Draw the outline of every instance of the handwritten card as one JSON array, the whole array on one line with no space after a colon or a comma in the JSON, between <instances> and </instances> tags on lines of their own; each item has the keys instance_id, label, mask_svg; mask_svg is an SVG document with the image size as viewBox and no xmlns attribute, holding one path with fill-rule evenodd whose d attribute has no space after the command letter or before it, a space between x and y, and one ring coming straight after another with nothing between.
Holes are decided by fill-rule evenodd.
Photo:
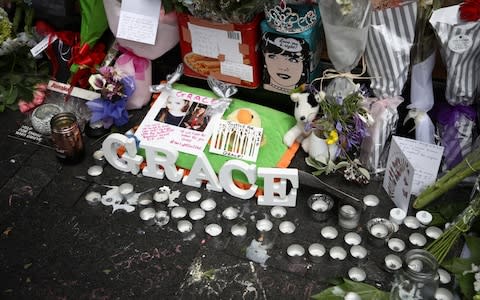
<instances>
[{"instance_id":1,"label":"handwritten card","mask_svg":"<svg viewBox=\"0 0 480 300\"><path fill-rule=\"evenodd\" d=\"M392 142L387 162L387 166L384 177L383 186L396 205L398 207L408 211L411 195L417 195L436 180L443 152L443 147L406 138L394 136Z\"/></svg>"},{"instance_id":2,"label":"handwritten card","mask_svg":"<svg viewBox=\"0 0 480 300\"><path fill-rule=\"evenodd\" d=\"M117 38L121 38L138 42L154 45L156 37L160 15L161 1L155 0L123 0L121 7L117 32Z\"/></svg>"},{"instance_id":3,"label":"handwritten card","mask_svg":"<svg viewBox=\"0 0 480 300\"><path fill-rule=\"evenodd\" d=\"M211 135L216 123L219 122L225 110L219 110L217 104L219 100L211 98L177 90L173 90L170 92L162 92L149 111L135 133L135 136L143 143L150 146L162 145L163 146L168 145L181 152L197 155L204 150Z\"/></svg>"},{"instance_id":4,"label":"handwritten card","mask_svg":"<svg viewBox=\"0 0 480 300\"><path fill-rule=\"evenodd\" d=\"M209 152L250 161L256 162L262 140L263 128L256 127L227 120L221 120L216 125L213 131Z\"/></svg>"}]
</instances>

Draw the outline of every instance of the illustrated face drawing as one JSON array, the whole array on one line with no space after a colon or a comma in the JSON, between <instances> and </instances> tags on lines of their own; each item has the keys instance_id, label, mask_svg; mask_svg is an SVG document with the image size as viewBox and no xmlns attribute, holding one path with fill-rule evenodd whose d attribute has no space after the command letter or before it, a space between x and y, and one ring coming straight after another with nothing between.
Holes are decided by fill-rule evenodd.
<instances>
[{"instance_id":1,"label":"illustrated face drawing","mask_svg":"<svg viewBox=\"0 0 480 300\"><path fill-rule=\"evenodd\" d=\"M270 36L265 33L264 38L264 50L263 48L265 64L270 80L270 84L284 88L291 89L295 88L299 83L303 83L305 79L305 75L306 71L304 66L306 57L305 50L305 45L302 44L303 40L299 40L292 38L286 38L281 36L273 37Z\"/></svg>"}]
</instances>

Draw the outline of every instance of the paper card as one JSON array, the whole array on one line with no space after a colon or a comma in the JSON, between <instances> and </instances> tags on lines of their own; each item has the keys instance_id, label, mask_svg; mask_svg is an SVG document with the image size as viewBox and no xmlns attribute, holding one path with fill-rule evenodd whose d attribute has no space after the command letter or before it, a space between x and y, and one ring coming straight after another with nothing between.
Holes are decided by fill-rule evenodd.
<instances>
[{"instance_id":1,"label":"paper card","mask_svg":"<svg viewBox=\"0 0 480 300\"><path fill-rule=\"evenodd\" d=\"M256 162L262 139L263 128L256 127L232 121L224 120L220 120L214 128L209 151L213 153L245 160Z\"/></svg>"},{"instance_id":2,"label":"paper card","mask_svg":"<svg viewBox=\"0 0 480 300\"><path fill-rule=\"evenodd\" d=\"M135 133L135 136L144 144L153 146L160 145L164 146L167 145L179 151L190 154L197 155L204 150L211 135L214 126L222 117L224 110L219 110L216 105L219 100L211 98L177 90L173 90L170 92L162 92L149 111Z\"/></svg>"},{"instance_id":3,"label":"paper card","mask_svg":"<svg viewBox=\"0 0 480 300\"><path fill-rule=\"evenodd\" d=\"M408 211L411 195L417 195L436 180L443 153L443 147L406 138L393 136L383 183L384 188L398 207Z\"/></svg>"},{"instance_id":4,"label":"paper card","mask_svg":"<svg viewBox=\"0 0 480 300\"><path fill-rule=\"evenodd\" d=\"M154 45L156 37L160 15L161 1L155 0L123 0L121 7L117 32L116 37L143 43Z\"/></svg>"},{"instance_id":5,"label":"paper card","mask_svg":"<svg viewBox=\"0 0 480 300\"><path fill-rule=\"evenodd\" d=\"M49 44L51 44L56 40L59 38L55 35L52 35L50 34L45 37L33 47L30 50L31 53L33 57L36 57L47 48Z\"/></svg>"}]
</instances>

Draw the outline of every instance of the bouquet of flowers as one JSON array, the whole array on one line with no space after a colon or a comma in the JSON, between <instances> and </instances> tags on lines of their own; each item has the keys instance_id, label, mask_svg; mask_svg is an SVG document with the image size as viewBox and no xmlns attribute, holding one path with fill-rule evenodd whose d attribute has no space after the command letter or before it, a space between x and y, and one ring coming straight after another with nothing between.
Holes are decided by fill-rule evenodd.
<instances>
[{"instance_id":1,"label":"bouquet of flowers","mask_svg":"<svg viewBox=\"0 0 480 300\"><path fill-rule=\"evenodd\" d=\"M316 175L333 172L339 169L345 168L343 172L344 177L349 181L353 181L364 184L368 183L370 177L368 171L362 167L360 161L356 158L362 141L367 134L367 127L373 121L364 106L364 93L362 88L344 97L338 96L334 99L326 96L325 92L321 91L316 95L320 106L318 117L314 120L312 132L310 136L310 145L309 156L306 160L307 164L317 169L313 174ZM315 147L315 143L324 144L323 150L316 151Z\"/></svg>"},{"instance_id":2,"label":"bouquet of flowers","mask_svg":"<svg viewBox=\"0 0 480 300\"><path fill-rule=\"evenodd\" d=\"M166 7L172 6L171 1L175 2L174 5L182 9L186 9L189 13L195 17L221 23L238 23L242 24L250 22L258 13L262 12L264 8L264 4L268 2L268 0L245 0L241 1L237 0L220 0L216 1L206 0L172 0L163 2Z\"/></svg>"},{"instance_id":3,"label":"bouquet of flowers","mask_svg":"<svg viewBox=\"0 0 480 300\"><path fill-rule=\"evenodd\" d=\"M104 128L110 128L112 125L119 126L125 125L128 121L128 114L126 110L127 100L133 93L135 89L135 82L133 76L128 76L122 73L118 70L112 67L101 67L98 74L90 75L89 82L93 89L97 91L101 94L100 98L87 102L87 105L90 109L92 113L90 123L102 122Z\"/></svg>"},{"instance_id":4,"label":"bouquet of flowers","mask_svg":"<svg viewBox=\"0 0 480 300\"><path fill-rule=\"evenodd\" d=\"M21 1L15 1L15 6L11 6L12 13L14 14L13 20L9 20L9 15L3 7L10 7L0 0L0 112L4 111L7 107L11 109L17 109L17 101L22 100L21 103L27 103L31 106L34 95L35 86L42 82L46 82L48 78L48 66L47 62L36 60L29 51L37 42L37 38L33 33L32 23L33 17L33 10L30 5ZM27 108L24 104L22 108Z\"/></svg>"}]
</instances>

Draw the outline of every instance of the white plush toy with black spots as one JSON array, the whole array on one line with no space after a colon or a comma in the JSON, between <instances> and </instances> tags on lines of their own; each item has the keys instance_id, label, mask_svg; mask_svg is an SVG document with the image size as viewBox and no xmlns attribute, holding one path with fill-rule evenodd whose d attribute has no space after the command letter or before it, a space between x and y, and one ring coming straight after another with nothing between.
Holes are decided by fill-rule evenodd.
<instances>
[{"instance_id":1,"label":"white plush toy with black spots","mask_svg":"<svg viewBox=\"0 0 480 300\"><path fill-rule=\"evenodd\" d=\"M290 96L291 100L295 103L294 116L297 122L295 126L293 127L284 135L283 142L289 147L296 141L302 142L300 143L304 151L308 153L309 151L309 144L308 137L311 132L311 123L316 117L319 111L319 105L318 101L315 96L311 93L292 93Z\"/></svg>"}]
</instances>

